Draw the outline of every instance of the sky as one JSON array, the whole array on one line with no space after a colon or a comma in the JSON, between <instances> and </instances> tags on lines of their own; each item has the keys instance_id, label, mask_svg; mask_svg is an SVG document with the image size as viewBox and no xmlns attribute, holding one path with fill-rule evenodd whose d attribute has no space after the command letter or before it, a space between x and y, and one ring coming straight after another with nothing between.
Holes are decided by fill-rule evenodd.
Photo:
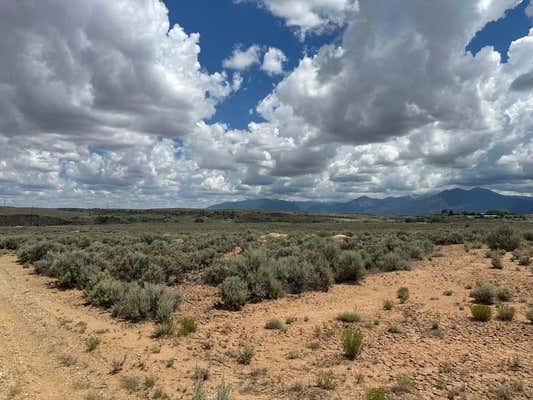
<instances>
[{"instance_id":1,"label":"sky","mask_svg":"<svg viewBox=\"0 0 533 400\"><path fill-rule=\"evenodd\" d=\"M223 201L262 197L304 200L347 200L362 196L380 197L427 193L454 187L484 187L508 194L533 195L533 6L529 0L455 0L434 3L423 0L84 0L0 0L0 201L8 205L60 207L202 207Z\"/></svg>"}]
</instances>

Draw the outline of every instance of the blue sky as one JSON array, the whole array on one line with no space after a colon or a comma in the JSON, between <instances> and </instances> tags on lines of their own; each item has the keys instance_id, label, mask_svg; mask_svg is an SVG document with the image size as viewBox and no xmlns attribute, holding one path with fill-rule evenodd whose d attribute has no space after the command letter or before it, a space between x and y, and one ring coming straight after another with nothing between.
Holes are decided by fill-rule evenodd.
<instances>
[{"instance_id":1,"label":"blue sky","mask_svg":"<svg viewBox=\"0 0 533 400\"><path fill-rule=\"evenodd\" d=\"M236 4L233 0L165 0L169 13L171 24L177 23L189 33L198 32L201 36L200 43L202 50L200 57L201 64L210 72L222 71L222 61L230 56L235 46L246 48L254 44L279 48L289 57L285 67L288 72L294 69L304 54L313 54L323 45L340 39L341 29L321 35L307 35L304 41L299 39L294 30L286 26L281 19L275 17L265 10L251 3L244 2ZM245 129L251 120L258 121L263 120L254 112L251 116L249 111L254 109L258 102L270 93L283 76L269 76L255 67L243 74L244 80L242 89L219 106L212 121L228 123L234 129Z\"/></svg>"},{"instance_id":2,"label":"blue sky","mask_svg":"<svg viewBox=\"0 0 533 400\"><path fill-rule=\"evenodd\" d=\"M287 55L286 71L290 71L295 68L304 54L312 55L323 45L339 41L342 34L342 28L326 34L315 34L307 35L304 40L300 40L293 30L266 10L251 3L244 2L236 4L233 0L164 0L169 10L170 24L179 23L188 33L197 32L201 35L200 43L202 50L200 57L201 64L210 72L221 71L223 60L230 56L235 46L246 48L254 44L279 48ZM245 129L251 120L262 121L261 117L255 113L251 114L258 102L269 94L283 76L272 77L262 72L256 66L244 74L244 81L242 89L220 104L215 115L211 121L227 123L232 128ZM493 46L502 56L502 61L506 62L509 45L513 40L525 36L533 25L531 18L526 17L525 10L529 0L524 1L514 9L507 11L505 18L490 23L465 45L466 50L475 54L484 46Z\"/></svg>"},{"instance_id":3,"label":"blue sky","mask_svg":"<svg viewBox=\"0 0 533 400\"><path fill-rule=\"evenodd\" d=\"M228 200L265 197L292 200L349 200L360 196L381 197L420 194L456 187L485 187L503 193L533 195L533 30L533 4L527 0L420 1L416 0L117 0L110 1L56 0L49 2L0 1L0 39L0 73L0 198L14 204L35 203L52 206L205 206Z\"/></svg>"}]
</instances>

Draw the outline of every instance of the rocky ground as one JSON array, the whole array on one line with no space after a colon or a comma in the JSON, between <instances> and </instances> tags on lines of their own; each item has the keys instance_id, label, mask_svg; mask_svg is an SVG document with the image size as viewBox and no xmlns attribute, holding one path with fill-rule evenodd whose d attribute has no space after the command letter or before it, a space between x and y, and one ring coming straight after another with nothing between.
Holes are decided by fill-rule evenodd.
<instances>
[{"instance_id":1,"label":"rocky ground","mask_svg":"<svg viewBox=\"0 0 533 400\"><path fill-rule=\"evenodd\" d=\"M192 316L199 322L197 331L185 337L155 339L151 337L154 327L151 323L133 325L115 320L109 314L85 305L80 291L59 291L50 279L38 276L18 265L14 255L0 255L0 394L9 399L143 399L157 398L188 399L194 386L193 372L203 370L209 373L204 387L210 392L223 380L232 386L234 399L359 399L371 386L388 389L391 398L420 399L456 398L461 399L533 399L533 326L525 318L526 305L533 303L533 275L530 270L512 263L509 254L504 258L504 270L492 269L483 249L466 252L462 246L447 246L440 249L440 257L413 263L412 270L368 276L361 285L337 285L327 293L317 293L248 305L241 312L229 312L216 309L216 290L207 286L187 285L180 287L184 300L178 316ZM511 323L494 320L483 324L470 319L470 287L480 278L512 290L516 317ZM349 325L365 333L364 350L354 362L343 358L340 337L346 324L336 321L336 315L346 311L356 311L363 320ZM250 365L240 365L235 354L246 344L255 351ZM410 299L403 305L396 298L396 290L402 286L409 287ZM330 373L332 384L330 389L318 387L317 380L321 373ZM282 330L267 330L264 323L274 318L280 319L286 327ZM395 300L391 311L382 309L385 299ZM90 338L98 338L96 348L88 352ZM295 322L284 324L289 316Z\"/></svg>"}]
</instances>

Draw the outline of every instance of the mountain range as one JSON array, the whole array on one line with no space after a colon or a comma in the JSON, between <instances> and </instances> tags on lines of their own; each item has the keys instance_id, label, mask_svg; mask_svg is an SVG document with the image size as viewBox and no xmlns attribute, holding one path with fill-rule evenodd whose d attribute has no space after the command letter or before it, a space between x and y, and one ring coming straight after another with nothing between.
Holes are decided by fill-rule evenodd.
<instances>
[{"instance_id":1,"label":"mountain range","mask_svg":"<svg viewBox=\"0 0 533 400\"><path fill-rule=\"evenodd\" d=\"M439 213L444 209L459 212L467 211L472 212L484 212L488 210L501 210L519 214L533 214L533 197L503 195L484 188L475 188L468 190L457 188L429 195L416 197L414 196L390 197L379 199L363 196L347 202L288 201L273 199L254 199L216 204L208 209L251 209L275 211L285 211L319 213L369 214L380 215L428 215Z\"/></svg>"}]
</instances>

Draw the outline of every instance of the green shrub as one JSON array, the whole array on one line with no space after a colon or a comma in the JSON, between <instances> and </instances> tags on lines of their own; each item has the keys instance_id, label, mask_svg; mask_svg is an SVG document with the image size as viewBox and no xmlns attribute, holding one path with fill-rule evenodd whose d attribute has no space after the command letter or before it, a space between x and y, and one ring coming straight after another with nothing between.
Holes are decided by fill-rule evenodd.
<instances>
[{"instance_id":1,"label":"green shrub","mask_svg":"<svg viewBox=\"0 0 533 400\"><path fill-rule=\"evenodd\" d=\"M491 261L493 268L499 269L503 269L503 263L501 255L497 252L493 252L495 251L491 252Z\"/></svg>"},{"instance_id":2,"label":"green shrub","mask_svg":"<svg viewBox=\"0 0 533 400\"><path fill-rule=\"evenodd\" d=\"M337 385L336 378L333 372L331 371L321 371L318 375L316 385L320 388L326 390L333 390L335 389Z\"/></svg>"},{"instance_id":3,"label":"green shrub","mask_svg":"<svg viewBox=\"0 0 533 400\"><path fill-rule=\"evenodd\" d=\"M397 297L403 305L409 298L409 289L406 287L402 287L397 290Z\"/></svg>"},{"instance_id":4,"label":"green shrub","mask_svg":"<svg viewBox=\"0 0 533 400\"><path fill-rule=\"evenodd\" d=\"M363 343L363 336L362 332L351 329L346 329L343 333L342 338L342 342L344 354L348 359L354 360L361 351Z\"/></svg>"},{"instance_id":5,"label":"green shrub","mask_svg":"<svg viewBox=\"0 0 533 400\"><path fill-rule=\"evenodd\" d=\"M521 242L520 236L509 226L502 226L493 231L488 235L486 240L488 245L491 249L502 249L508 251L512 251L519 247Z\"/></svg>"},{"instance_id":6,"label":"green shrub","mask_svg":"<svg viewBox=\"0 0 533 400\"><path fill-rule=\"evenodd\" d=\"M335 281L339 283L348 282L359 282L363 277L365 273L365 269L364 265L363 260L360 253L353 251L348 251L341 254L335 266Z\"/></svg>"},{"instance_id":7,"label":"green shrub","mask_svg":"<svg viewBox=\"0 0 533 400\"><path fill-rule=\"evenodd\" d=\"M217 388L215 393L214 400L230 400L232 399L231 392L231 386L222 381Z\"/></svg>"},{"instance_id":8,"label":"green shrub","mask_svg":"<svg viewBox=\"0 0 533 400\"><path fill-rule=\"evenodd\" d=\"M529 306L527 310L526 311L526 317L532 324L533 322L533 306Z\"/></svg>"},{"instance_id":9,"label":"green shrub","mask_svg":"<svg viewBox=\"0 0 533 400\"><path fill-rule=\"evenodd\" d=\"M470 296L473 297L475 302L479 304L483 304L488 305L494 304L495 298L496 298L497 290L495 286L490 283L482 281L478 281L475 286L470 293Z\"/></svg>"},{"instance_id":10,"label":"green shrub","mask_svg":"<svg viewBox=\"0 0 533 400\"><path fill-rule=\"evenodd\" d=\"M283 330L284 328L284 326L282 322L278 319L274 319L267 321L265 325L265 329L272 330Z\"/></svg>"},{"instance_id":11,"label":"green shrub","mask_svg":"<svg viewBox=\"0 0 533 400\"><path fill-rule=\"evenodd\" d=\"M22 246L18 248L17 253L18 261L23 264L28 263L34 263L42 259L50 252L60 252L65 251L65 246L59 243L45 240L46 241L30 242L25 242Z\"/></svg>"},{"instance_id":12,"label":"green shrub","mask_svg":"<svg viewBox=\"0 0 533 400\"><path fill-rule=\"evenodd\" d=\"M497 319L503 321L512 321L514 317L515 313L515 308L511 306L500 304L497 308Z\"/></svg>"},{"instance_id":13,"label":"green shrub","mask_svg":"<svg viewBox=\"0 0 533 400\"><path fill-rule=\"evenodd\" d=\"M138 391L140 388L140 381L138 377L132 376L127 376L122 378L121 385L125 390L131 393Z\"/></svg>"},{"instance_id":14,"label":"green shrub","mask_svg":"<svg viewBox=\"0 0 533 400\"><path fill-rule=\"evenodd\" d=\"M237 357L236 357L239 364L245 365L249 365L255 354L255 352L253 348L249 345L245 345L240 348L237 352Z\"/></svg>"},{"instance_id":15,"label":"green shrub","mask_svg":"<svg viewBox=\"0 0 533 400\"><path fill-rule=\"evenodd\" d=\"M354 312L344 312L337 315L336 319L339 321L347 323L352 323L361 321L361 317L358 313Z\"/></svg>"},{"instance_id":16,"label":"green shrub","mask_svg":"<svg viewBox=\"0 0 533 400\"><path fill-rule=\"evenodd\" d=\"M248 299L248 292L247 285L243 282L241 278L234 276L225 279L219 287L220 295L221 299L221 303L223 307L229 310L240 310L244 305Z\"/></svg>"},{"instance_id":17,"label":"green shrub","mask_svg":"<svg viewBox=\"0 0 533 400\"><path fill-rule=\"evenodd\" d=\"M519 265L524 266L529 266L531 261L529 254L523 254L525 255L521 255L518 260Z\"/></svg>"},{"instance_id":18,"label":"green shrub","mask_svg":"<svg viewBox=\"0 0 533 400\"><path fill-rule=\"evenodd\" d=\"M88 303L105 308L111 308L120 301L124 294L124 284L121 282L110 277L111 276L104 275L101 279L92 286L85 288L85 295Z\"/></svg>"},{"instance_id":19,"label":"green shrub","mask_svg":"<svg viewBox=\"0 0 533 400\"><path fill-rule=\"evenodd\" d=\"M376 388L371 388L366 391L364 398L366 400L387 400L388 397L386 392L384 388L378 387Z\"/></svg>"},{"instance_id":20,"label":"green shrub","mask_svg":"<svg viewBox=\"0 0 533 400\"><path fill-rule=\"evenodd\" d=\"M380 269L387 272L402 270L409 270L410 266L406 259L402 258L398 253L392 252L385 254L382 258L379 263Z\"/></svg>"},{"instance_id":21,"label":"green shrub","mask_svg":"<svg viewBox=\"0 0 533 400\"><path fill-rule=\"evenodd\" d=\"M504 302L510 301L512 298L512 292L507 288L497 288L496 291L496 297L499 301Z\"/></svg>"},{"instance_id":22,"label":"green shrub","mask_svg":"<svg viewBox=\"0 0 533 400\"><path fill-rule=\"evenodd\" d=\"M412 391L415 387L415 383L411 377L409 375L405 374L401 374L396 377L396 383L392 389L394 393L408 393Z\"/></svg>"},{"instance_id":23,"label":"green shrub","mask_svg":"<svg viewBox=\"0 0 533 400\"><path fill-rule=\"evenodd\" d=\"M383 304L383 309L388 311L393 309L393 304L392 300L385 300Z\"/></svg>"},{"instance_id":24,"label":"green shrub","mask_svg":"<svg viewBox=\"0 0 533 400\"><path fill-rule=\"evenodd\" d=\"M471 312L474 320L477 321L485 322L490 320L492 316L492 311L490 307L491 306L480 304L476 304L471 306Z\"/></svg>"},{"instance_id":25,"label":"green shrub","mask_svg":"<svg viewBox=\"0 0 533 400\"><path fill-rule=\"evenodd\" d=\"M178 334L181 336L186 336L197 331L197 324L195 320L193 318L187 317L183 317L179 320L178 325Z\"/></svg>"},{"instance_id":26,"label":"green shrub","mask_svg":"<svg viewBox=\"0 0 533 400\"><path fill-rule=\"evenodd\" d=\"M93 335L92 335L87 338L86 339L85 343L87 352L91 352L95 350L101 342L101 341L100 337Z\"/></svg>"},{"instance_id":27,"label":"green shrub","mask_svg":"<svg viewBox=\"0 0 533 400\"><path fill-rule=\"evenodd\" d=\"M166 336L171 336L174 332L176 328L176 325L174 319L170 318L168 318L158 323L155 329L153 337L158 338Z\"/></svg>"}]
</instances>

